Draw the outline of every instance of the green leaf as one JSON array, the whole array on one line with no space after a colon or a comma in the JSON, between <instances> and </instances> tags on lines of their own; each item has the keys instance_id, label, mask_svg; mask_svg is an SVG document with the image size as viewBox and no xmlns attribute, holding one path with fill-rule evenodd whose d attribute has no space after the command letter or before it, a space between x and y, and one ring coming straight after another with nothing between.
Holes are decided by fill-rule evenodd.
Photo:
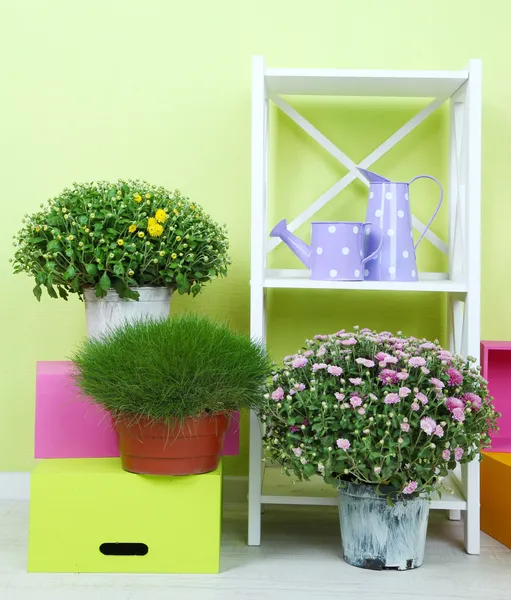
<instances>
[{"instance_id":1,"label":"green leaf","mask_svg":"<svg viewBox=\"0 0 511 600\"><path fill-rule=\"evenodd\" d=\"M63 277L65 280L69 280L73 278L76 272L76 270L75 268L71 263L67 268L63 275Z\"/></svg>"},{"instance_id":2,"label":"green leaf","mask_svg":"<svg viewBox=\"0 0 511 600\"><path fill-rule=\"evenodd\" d=\"M80 225L84 225L88 223L88 217L85 215L80 215L77 220Z\"/></svg>"},{"instance_id":3,"label":"green leaf","mask_svg":"<svg viewBox=\"0 0 511 600\"><path fill-rule=\"evenodd\" d=\"M98 274L98 270L97 266L91 263L87 264L85 264L85 269L88 275L92 276L96 276Z\"/></svg>"},{"instance_id":4,"label":"green leaf","mask_svg":"<svg viewBox=\"0 0 511 600\"><path fill-rule=\"evenodd\" d=\"M38 272L35 279L36 279L37 284L45 284L46 282L46 275L44 272L40 271L41 272Z\"/></svg>"},{"instance_id":5,"label":"green leaf","mask_svg":"<svg viewBox=\"0 0 511 600\"><path fill-rule=\"evenodd\" d=\"M67 249L66 249L65 253L68 257L73 258L74 258L74 253L73 249L69 248Z\"/></svg>"},{"instance_id":6,"label":"green leaf","mask_svg":"<svg viewBox=\"0 0 511 600\"><path fill-rule=\"evenodd\" d=\"M62 250L62 246L58 240L51 240L47 245L47 251L50 252L58 252Z\"/></svg>"},{"instance_id":7,"label":"green leaf","mask_svg":"<svg viewBox=\"0 0 511 600\"><path fill-rule=\"evenodd\" d=\"M101 289L105 292L107 292L111 287L111 281L106 271L105 271L101 277L99 281L99 285Z\"/></svg>"},{"instance_id":8,"label":"green leaf","mask_svg":"<svg viewBox=\"0 0 511 600\"><path fill-rule=\"evenodd\" d=\"M38 283L33 289L33 293L37 300L40 301L42 294L42 290L40 285Z\"/></svg>"},{"instance_id":9,"label":"green leaf","mask_svg":"<svg viewBox=\"0 0 511 600\"><path fill-rule=\"evenodd\" d=\"M32 238L28 238L30 239L28 240L30 244L37 244L43 241L45 241L45 238L43 237L36 237Z\"/></svg>"},{"instance_id":10,"label":"green leaf","mask_svg":"<svg viewBox=\"0 0 511 600\"><path fill-rule=\"evenodd\" d=\"M127 287L125 283L122 279L116 279L114 283L114 288L117 293L121 298L125 297L125 292L127 288Z\"/></svg>"},{"instance_id":11,"label":"green leaf","mask_svg":"<svg viewBox=\"0 0 511 600\"><path fill-rule=\"evenodd\" d=\"M118 233L116 229L111 228L107 228L107 232L108 232L114 235L118 235Z\"/></svg>"},{"instance_id":12,"label":"green leaf","mask_svg":"<svg viewBox=\"0 0 511 600\"><path fill-rule=\"evenodd\" d=\"M51 298L58 298L58 297L57 293L53 287L53 286L48 284L46 287L48 293Z\"/></svg>"},{"instance_id":13,"label":"green leaf","mask_svg":"<svg viewBox=\"0 0 511 600\"><path fill-rule=\"evenodd\" d=\"M57 289L60 297L67 301L68 297L68 294L64 287L58 286Z\"/></svg>"},{"instance_id":14,"label":"green leaf","mask_svg":"<svg viewBox=\"0 0 511 600\"><path fill-rule=\"evenodd\" d=\"M114 274L119 276L124 274L124 268L121 263L116 263L113 268Z\"/></svg>"}]
</instances>

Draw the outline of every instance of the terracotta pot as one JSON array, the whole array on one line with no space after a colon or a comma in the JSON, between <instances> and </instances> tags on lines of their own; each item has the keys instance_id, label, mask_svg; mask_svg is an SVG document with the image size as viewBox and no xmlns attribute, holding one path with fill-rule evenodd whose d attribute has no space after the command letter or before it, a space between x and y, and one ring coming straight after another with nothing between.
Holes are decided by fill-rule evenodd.
<instances>
[{"instance_id":1,"label":"terracotta pot","mask_svg":"<svg viewBox=\"0 0 511 600\"><path fill-rule=\"evenodd\" d=\"M182 421L174 420L169 423L144 419L135 420L131 417L121 417L116 420L115 427L118 434L119 446L123 469L132 473L159 475L186 475L207 473L216 469L219 463L223 447L225 435L229 424L230 415L226 413L220 413L200 418L186 418Z\"/></svg>"}]
</instances>

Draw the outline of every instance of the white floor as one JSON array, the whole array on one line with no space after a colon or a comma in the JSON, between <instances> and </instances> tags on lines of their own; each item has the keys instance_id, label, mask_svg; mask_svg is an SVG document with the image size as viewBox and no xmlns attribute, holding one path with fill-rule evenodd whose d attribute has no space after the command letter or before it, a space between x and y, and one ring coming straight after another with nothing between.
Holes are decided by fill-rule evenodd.
<instances>
[{"instance_id":1,"label":"white floor","mask_svg":"<svg viewBox=\"0 0 511 600\"><path fill-rule=\"evenodd\" d=\"M425 563L419 570L406 572L372 572L347 566L340 557L340 540L336 510L332 507L267 507L263 519L264 526L262 547L252 548L246 547L246 509L242 506L225 509L221 574L216 576L48 574L26 574L28 502L0 502L0 600L192 600L270 600L361 599L394 600L420 598L479 600L483 598L509 600L511 596L511 551L482 533L482 555L469 557L462 549L462 522L449 522L443 511L435 511L431 514Z\"/></svg>"}]
</instances>

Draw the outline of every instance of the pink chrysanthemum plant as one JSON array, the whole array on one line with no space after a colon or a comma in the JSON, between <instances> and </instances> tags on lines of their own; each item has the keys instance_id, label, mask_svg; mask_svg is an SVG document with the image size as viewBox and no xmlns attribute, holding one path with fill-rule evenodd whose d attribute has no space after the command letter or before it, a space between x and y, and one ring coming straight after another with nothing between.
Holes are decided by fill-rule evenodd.
<instances>
[{"instance_id":1,"label":"pink chrysanthemum plant","mask_svg":"<svg viewBox=\"0 0 511 600\"><path fill-rule=\"evenodd\" d=\"M389 488L402 498L440 488L444 477L459 464L474 460L490 443L489 433L497 429L498 414L494 409L487 387L474 358L454 355L441 347L437 342L355 328L353 332L340 331L331 335L318 335L294 355L285 358L282 366L275 367L260 416L265 426L263 441L268 457L282 466L286 472L305 480L318 473L336 487L343 480Z\"/></svg>"}]
</instances>

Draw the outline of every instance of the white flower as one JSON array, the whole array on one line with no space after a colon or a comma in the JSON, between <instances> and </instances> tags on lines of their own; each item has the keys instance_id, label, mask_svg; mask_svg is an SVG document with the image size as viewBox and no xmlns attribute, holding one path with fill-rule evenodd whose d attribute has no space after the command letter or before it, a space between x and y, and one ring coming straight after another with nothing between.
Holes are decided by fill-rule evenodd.
<instances>
[{"instance_id":1,"label":"white flower","mask_svg":"<svg viewBox=\"0 0 511 600\"><path fill-rule=\"evenodd\" d=\"M397 439L398 444L399 444L403 443L403 439L401 437Z\"/></svg>"}]
</instances>

